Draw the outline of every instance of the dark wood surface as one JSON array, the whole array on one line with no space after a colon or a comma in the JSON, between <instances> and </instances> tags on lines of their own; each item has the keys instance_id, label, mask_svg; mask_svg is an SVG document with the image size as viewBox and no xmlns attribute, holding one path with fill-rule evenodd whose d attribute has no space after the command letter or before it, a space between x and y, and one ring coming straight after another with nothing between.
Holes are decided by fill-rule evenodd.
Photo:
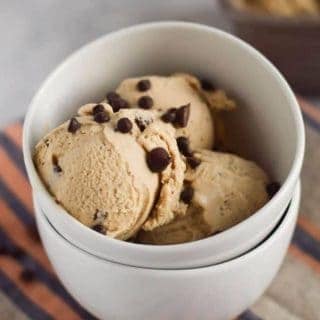
<instances>
[{"instance_id":1,"label":"dark wood surface","mask_svg":"<svg viewBox=\"0 0 320 320\"><path fill-rule=\"evenodd\" d=\"M277 17L241 12L232 8L227 0L221 2L227 18L232 25L235 34L252 45L267 56L281 71L295 90L300 93L310 95L320 95L320 18L299 17L295 18L287 18Z\"/></svg>"}]
</instances>

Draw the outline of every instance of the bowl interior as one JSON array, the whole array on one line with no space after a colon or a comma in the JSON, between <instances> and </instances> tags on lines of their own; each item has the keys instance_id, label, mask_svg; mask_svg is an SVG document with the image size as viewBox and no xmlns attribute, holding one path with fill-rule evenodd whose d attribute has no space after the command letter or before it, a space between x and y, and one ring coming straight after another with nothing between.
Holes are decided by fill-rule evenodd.
<instances>
[{"instance_id":1,"label":"bowl interior","mask_svg":"<svg viewBox=\"0 0 320 320\"><path fill-rule=\"evenodd\" d=\"M205 27L196 27L187 24L165 25L150 25L148 28L138 27L112 34L95 42L81 50L58 69L42 89L34 101L29 122L37 125L31 125L27 134L29 152L44 134L74 114L79 106L85 103L99 101L123 79L127 77L148 74L168 74L179 71L191 72L202 77L212 79L218 87L224 88L241 102L237 111L228 114L227 129L233 141L233 148L244 156L256 161L266 169L276 180L283 182L289 173L296 154L298 137L295 115L287 102L292 98L284 88L284 84L279 74L273 71L263 57L234 38L217 30L205 32Z\"/></svg>"},{"instance_id":2,"label":"bowl interior","mask_svg":"<svg viewBox=\"0 0 320 320\"><path fill-rule=\"evenodd\" d=\"M292 196L293 188L298 178L303 156L304 140L302 120L295 98L287 84L275 68L255 50L236 38L216 29L188 23L165 22L132 27L106 36L86 46L67 59L48 79L34 98L25 121L24 134L24 153L26 166L34 192L38 194L41 205L50 220L64 236L83 248L109 258L131 265L173 267L206 265L229 259L244 252L263 239L276 224ZM261 218L255 215L236 226L214 237L182 245L152 247L132 244L103 237L84 227L64 212L49 196L36 173L32 160L32 151L36 143L51 129L72 116L80 105L88 102L99 101L125 77L147 74L169 74L178 71L190 72L201 77L212 79L218 87L224 88L240 102L238 110L227 115L227 132L233 143L233 150L250 159L257 161L275 180L284 183L295 165L295 175L291 180L291 188L281 206L274 205Z\"/></svg>"}]
</instances>

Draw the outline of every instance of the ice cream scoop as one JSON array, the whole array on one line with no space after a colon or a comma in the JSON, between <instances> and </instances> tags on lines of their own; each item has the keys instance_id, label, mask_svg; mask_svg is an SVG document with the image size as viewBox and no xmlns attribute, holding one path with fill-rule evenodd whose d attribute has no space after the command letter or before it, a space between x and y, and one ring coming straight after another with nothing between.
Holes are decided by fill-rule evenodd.
<instances>
[{"instance_id":1,"label":"ice cream scoop","mask_svg":"<svg viewBox=\"0 0 320 320\"><path fill-rule=\"evenodd\" d=\"M79 116L71 119L55 129L42 139L35 148L34 162L43 181L56 200L73 216L81 222L99 232L120 239L127 239L132 236L142 227L148 230L170 222L181 212L185 212L179 202L179 197L183 184L185 170L186 166L177 147L174 127L160 120L155 112L141 109L122 109L114 113L111 106L107 104L87 104L80 108L78 112Z\"/></svg>"},{"instance_id":2,"label":"ice cream scoop","mask_svg":"<svg viewBox=\"0 0 320 320\"><path fill-rule=\"evenodd\" d=\"M143 226L144 230L151 230L159 226L170 222L177 216L185 213L184 205L179 200L180 193L182 189L186 165L179 150L175 137L175 129L172 125L161 120L159 112L151 110L145 110L136 108L126 109L121 109L115 113L112 113L110 106L105 104L112 115L110 122L115 129L120 119L129 119L133 125L131 134L135 137L136 141L146 152L146 160L150 170L157 173L159 177L159 184L157 194L157 198L151 211ZM81 107L78 112L79 115L91 115L95 104L88 104ZM163 168L159 162L161 157L161 150L166 150L170 163ZM153 155L153 159L149 158Z\"/></svg>"},{"instance_id":3,"label":"ice cream scoop","mask_svg":"<svg viewBox=\"0 0 320 320\"><path fill-rule=\"evenodd\" d=\"M109 106L105 105L107 117L103 118L103 113L96 113L95 115L78 117L66 122L52 131L39 142L35 149L34 162L43 181L56 200L73 216L81 222L97 231L119 239L126 239L134 235L147 218L156 198L158 190L158 176L150 171L145 161L146 151L136 140L134 134L125 134L115 130L115 123ZM86 105L87 109L95 105ZM134 123L134 130L139 130Z\"/></svg>"},{"instance_id":4,"label":"ice cream scoop","mask_svg":"<svg viewBox=\"0 0 320 320\"><path fill-rule=\"evenodd\" d=\"M181 73L168 76L146 76L126 79L120 83L115 92L127 102L129 107L155 110L162 114L163 120L174 125L176 129L176 136L187 136L190 140L190 144L192 148L206 148L211 149L214 144L214 123L212 120L212 111L215 109L223 110L233 108L235 105L233 101L226 104L222 102L220 91L212 90L208 86L205 91L201 87L200 81L196 78L188 74ZM112 104L112 96L109 96L109 100ZM219 97L215 99L218 91ZM220 104L216 103L219 99ZM226 102L226 95L224 101Z\"/></svg>"},{"instance_id":5,"label":"ice cream scoop","mask_svg":"<svg viewBox=\"0 0 320 320\"><path fill-rule=\"evenodd\" d=\"M193 168L189 166L185 178L185 190L181 195L182 199L189 204L186 214L177 218L172 222L166 225L156 228L150 232L140 231L137 238L138 242L152 244L174 244L197 240L204 238L215 233L220 232L231 227L245 219L251 215L264 205L268 200L267 186L269 181L265 172L253 162L245 160L235 155L231 154L202 150L193 155L199 161L197 166Z\"/></svg>"}]
</instances>

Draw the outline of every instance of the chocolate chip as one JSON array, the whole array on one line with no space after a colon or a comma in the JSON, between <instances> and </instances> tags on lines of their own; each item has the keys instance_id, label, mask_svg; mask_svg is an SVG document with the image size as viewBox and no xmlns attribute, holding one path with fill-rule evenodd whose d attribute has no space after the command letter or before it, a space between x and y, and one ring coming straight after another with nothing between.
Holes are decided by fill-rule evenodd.
<instances>
[{"instance_id":1,"label":"chocolate chip","mask_svg":"<svg viewBox=\"0 0 320 320\"><path fill-rule=\"evenodd\" d=\"M73 119L72 117L69 123L68 130L70 133L75 133L81 126L81 125L76 118L73 117Z\"/></svg>"},{"instance_id":2,"label":"chocolate chip","mask_svg":"<svg viewBox=\"0 0 320 320\"><path fill-rule=\"evenodd\" d=\"M110 103L112 102L110 101L116 100L120 98L120 95L117 93L112 91L107 93L106 98L109 104Z\"/></svg>"},{"instance_id":3,"label":"chocolate chip","mask_svg":"<svg viewBox=\"0 0 320 320\"><path fill-rule=\"evenodd\" d=\"M206 79L202 79L201 82L201 88L206 91L213 91L215 89L213 85L210 81Z\"/></svg>"},{"instance_id":4,"label":"chocolate chip","mask_svg":"<svg viewBox=\"0 0 320 320\"><path fill-rule=\"evenodd\" d=\"M181 127L185 127L187 126L190 114L190 102L189 104L182 106L181 107L177 109L176 113L176 117L174 122L176 126Z\"/></svg>"},{"instance_id":5,"label":"chocolate chip","mask_svg":"<svg viewBox=\"0 0 320 320\"><path fill-rule=\"evenodd\" d=\"M52 161L53 165L57 165L58 163L58 158L54 153L52 156Z\"/></svg>"},{"instance_id":6,"label":"chocolate chip","mask_svg":"<svg viewBox=\"0 0 320 320\"><path fill-rule=\"evenodd\" d=\"M18 247L13 247L8 250L9 255L16 259L21 259L24 255L25 257L25 253L24 250Z\"/></svg>"},{"instance_id":7,"label":"chocolate chip","mask_svg":"<svg viewBox=\"0 0 320 320\"><path fill-rule=\"evenodd\" d=\"M167 123L174 123L176 119L176 115L177 109L175 108L171 108L161 116L162 121L166 122Z\"/></svg>"},{"instance_id":8,"label":"chocolate chip","mask_svg":"<svg viewBox=\"0 0 320 320\"><path fill-rule=\"evenodd\" d=\"M129 107L129 103L124 99L122 98L118 100L118 106L121 108L119 109L127 108Z\"/></svg>"},{"instance_id":9,"label":"chocolate chip","mask_svg":"<svg viewBox=\"0 0 320 320\"><path fill-rule=\"evenodd\" d=\"M96 121L98 123L104 123L109 121L110 119L109 113L106 111L101 111L103 112L99 112L95 114L94 115L94 121Z\"/></svg>"},{"instance_id":10,"label":"chocolate chip","mask_svg":"<svg viewBox=\"0 0 320 320\"><path fill-rule=\"evenodd\" d=\"M107 100L113 109L114 112L118 112L121 109L130 107L127 101L125 99L121 98L121 96L115 92L109 92L107 95Z\"/></svg>"},{"instance_id":11,"label":"chocolate chip","mask_svg":"<svg viewBox=\"0 0 320 320\"><path fill-rule=\"evenodd\" d=\"M53 167L53 171L56 173L61 173L62 171L61 167L58 165L54 165Z\"/></svg>"},{"instance_id":12,"label":"chocolate chip","mask_svg":"<svg viewBox=\"0 0 320 320\"><path fill-rule=\"evenodd\" d=\"M187 162L189 166L193 169L194 169L200 165L201 163L200 159L198 159L193 156L189 157L187 157Z\"/></svg>"},{"instance_id":13,"label":"chocolate chip","mask_svg":"<svg viewBox=\"0 0 320 320\"><path fill-rule=\"evenodd\" d=\"M153 119L152 118L148 119L145 118L145 119L138 117L140 118L136 118L135 121L136 124L139 128L142 133L146 128L149 125L153 122Z\"/></svg>"},{"instance_id":14,"label":"chocolate chip","mask_svg":"<svg viewBox=\"0 0 320 320\"><path fill-rule=\"evenodd\" d=\"M92 112L93 116L94 115L100 112L104 112L105 110L104 106L101 104L97 104L97 105L93 107Z\"/></svg>"},{"instance_id":15,"label":"chocolate chip","mask_svg":"<svg viewBox=\"0 0 320 320\"><path fill-rule=\"evenodd\" d=\"M140 119L135 119L135 122L138 127L142 133L146 128L146 125L144 121Z\"/></svg>"},{"instance_id":16,"label":"chocolate chip","mask_svg":"<svg viewBox=\"0 0 320 320\"><path fill-rule=\"evenodd\" d=\"M138 102L138 106L143 109L148 109L152 108L153 104L153 99L149 96L143 96L139 98Z\"/></svg>"},{"instance_id":17,"label":"chocolate chip","mask_svg":"<svg viewBox=\"0 0 320 320\"><path fill-rule=\"evenodd\" d=\"M93 226L92 229L93 230L99 233L104 234L106 233L106 228L101 224L97 224Z\"/></svg>"},{"instance_id":18,"label":"chocolate chip","mask_svg":"<svg viewBox=\"0 0 320 320\"><path fill-rule=\"evenodd\" d=\"M278 192L280 188L280 184L277 182L272 182L270 183L266 186L266 190L270 198L271 198Z\"/></svg>"},{"instance_id":19,"label":"chocolate chip","mask_svg":"<svg viewBox=\"0 0 320 320\"><path fill-rule=\"evenodd\" d=\"M53 154L52 157L53 171L56 173L60 173L62 172L62 168L59 166L58 162L58 158L57 156Z\"/></svg>"},{"instance_id":20,"label":"chocolate chip","mask_svg":"<svg viewBox=\"0 0 320 320\"><path fill-rule=\"evenodd\" d=\"M180 196L180 200L184 202L186 204L190 204L192 200L194 193L194 189L190 186L186 186L182 192L181 192Z\"/></svg>"},{"instance_id":21,"label":"chocolate chip","mask_svg":"<svg viewBox=\"0 0 320 320\"><path fill-rule=\"evenodd\" d=\"M185 156L187 157L191 157L192 156L192 152L189 145L189 139L187 137L181 136L176 139L179 151Z\"/></svg>"},{"instance_id":22,"label":"chocolate chip","mask_svg":"<svg viewBox=\"0 0 320 320\"><path fill-rule=\"evenodd\" d=\"M153 172L160 172L164 170L169 164L171 160L166 150L160 147L159 147L152 149L147 155L147 162L149 169Z\"/></svg>"},{"instance_id":23,"label":"chocolate chip","mask_svg":"<svg viewBox=\"0 0 320 320\"><path fill-rule=\"evenodd\" d=\"M151 84L150 80L146 79L142 79L144 80L141 80L137 83L137 87L138 91L144 92L145 91L149 90L151 88Z\"/></svg>"},{"instance_id":24,"label":"chocolate chip","mask_svg":"<svg viewBox=\"0 0 320 320\"><path fill-rule=\"evenodd\" d=\"M112 101L111 105L113 109L114 112L118 112L121 109L128 108L129 106L128 102L125 100L121 98L120 99Z\"/></svg>"},{"instance_id":25,"label":"chocolate chip","mask_svg":"<svg viewBox=\"0 0 320 320\"><path fill-rule=\"evenodd\" d=\"M127 133L131 131L132 127L132 121L131 123L130 119L126 118L122 118L118 120L117 125L117 130L121 132L122 133Z\"/></svg>"},{"instance_id":26,"label":"chocolate chip","mask_svg":"<svg viewBox=\"0 0 320 320\"><path fill-rule=\"evenodd\" d=\"M35 278L35 272L32 268L28 267L27 267L21 271L20 275L20 279L25 282L27 283L32 282Z\"/></svg>"}]
</instances>

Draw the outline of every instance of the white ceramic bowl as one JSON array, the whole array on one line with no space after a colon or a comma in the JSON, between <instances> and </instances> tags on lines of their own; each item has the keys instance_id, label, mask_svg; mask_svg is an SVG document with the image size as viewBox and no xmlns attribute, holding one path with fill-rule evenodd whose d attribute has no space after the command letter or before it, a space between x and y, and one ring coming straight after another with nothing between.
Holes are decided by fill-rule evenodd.
<instances>
[{"instance_id":1,"label":"white ceramic bowl","mask_svg":"<svg viewBox=\"0 0 320 320\"><path fill-rule=\"evenodd\" d=\"M174 22L162 22L137 26L107 35L82 48L60 65L46 81L33 100L25 120L23 146L26 166L34 194L50 221L60 233L72 243L83 249L108 260L134 266L158 268L182 268L204 266L230 259L250 249L267 236L279 220L291 198L300 173L304 151L304 129L301 114L296 100L291 90L279 72L257 51L242 41L224 32L205 26L190 23ZM238 110L229 114L227 125L235 143L234 149L250 159L255 160L276 180L282 183L280 191L262 209L246 220L221 234L198 241L181 245L157 246L139 245L112 239L101 235L85 227L65 212L63 208L56 204L39 179L32 161L32 153L34 146L45 133L70 117L82 103L101 100L107 91L115 87L120 80L129 76L157 73L165 74L177 71L190 72L213 79L218 85L236 96L241 103Z\"/></svg>"},{"instance_id":2,"label":"white ceramic bowl","mask_svg":"<svg viewBox=\"0 0 320 320\"><path fill-rule=\"evenodd\" d=\"M135 320L171 320L182 319L221 320L231 319L241 313L258 299L273 279L279 268L284 257L296 223L300 199L300 183L296 188L292 201L284 218L270 237L251 251L233 260L220 264L202 268L178 270L166 270L138 268L114 263L101 259L78 248L73 245L57 233L35 202L35 207L38 226L44 246L57 274L65 287L79 303L100 319L122 320L126 319Z\"/></svg>"}]
</instances>

